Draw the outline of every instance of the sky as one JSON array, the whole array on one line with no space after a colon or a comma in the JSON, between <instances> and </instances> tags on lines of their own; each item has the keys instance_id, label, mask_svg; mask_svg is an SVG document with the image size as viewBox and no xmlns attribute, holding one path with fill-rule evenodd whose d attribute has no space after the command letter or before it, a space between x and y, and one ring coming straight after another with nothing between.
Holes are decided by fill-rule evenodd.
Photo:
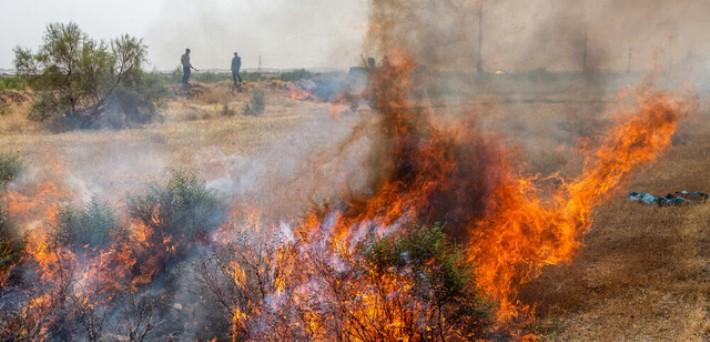
<instances>
[{"instance_id":1,"label":"sky","mask_svg":"<svg viewBox=\"0 0 710 342\"><path fill-rule=\"evenodd\" d=\"M201 69L228 69L233 52L240 52L245 69L257 67L260 55L263 68L343 68L358 63L367 24L367 0L119 0L0 0L0 33L0 68L12 69L14 56L12 50L17 46L36 49L40 44L47 23L73 21L92 37L107 40L125 33L142 38L149 47L149 69L171 70L178 66L180 57L186 47L192 49L192 64Z\"/></svg>"},{"instance_id":2,"label":"sky","mask_svg":"<svg viewBox=\"0 0 710 342\"><path fill-rule=\"evenodd\" d=\"M244 68L257 68L260 58L262 68L346 68L360 63L366 40L371 0L0 0L0 68L12 68L14 46L37 49L47 23L74 21L92 37L107 40L126 33L142 38L149 48L147 69L175 70L185 48L192 48L192 65L200 69L228 69L233 52L240 52ZM601 70L647 70L657 65L689 64L691 60L710 69L710 45L707 38L710 1L686 0L485 0L485 6L483 64L486 70L522 71L543 68L550 70L580 70L586 40L588 49L588 65ZM452 0L445 3L474 4L449 13L441 0L402 0L403 6L417 5L413 12L420 20L405 28L410 39L437 38L419 46L423 52L434 50L440 56L451 55L456 63L447 63L455 68L473 70L477 56L477 0Z\"/></svg>"}]
</instances>

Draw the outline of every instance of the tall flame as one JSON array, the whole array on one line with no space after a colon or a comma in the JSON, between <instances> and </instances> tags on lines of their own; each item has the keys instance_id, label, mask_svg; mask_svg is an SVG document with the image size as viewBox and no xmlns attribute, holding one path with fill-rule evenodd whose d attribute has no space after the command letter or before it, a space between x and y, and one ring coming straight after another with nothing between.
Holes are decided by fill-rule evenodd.
<instances>
[{"instance_id":1,"label":"tall flame","mask_svg":"<svg viewBox=\"0 0 710 342\"><path fill-rule=\"evenodd\" d=\"M624 115L624 119L604 137L599 147L589 155L582 174L571 182L565 184L552 197L552 201L543 201L531 179L518 177L507 169L491 201L489 214L483 219L471 224L473 235L469 249L471 257L475 264L478 284L485 292L500 303L498 320L505 322L528 310L528 306L518 303L517 292L522 285L539 275L545 265L557 264L570 261L581 244L580 239L589 226L592 210L613 192L627 177L638 166L655 160L659 154L669 146L679 120L691 109L688 103L669 95L647 91L639 96L640 107L635 112Z\"/></svg>"}]
</instances>

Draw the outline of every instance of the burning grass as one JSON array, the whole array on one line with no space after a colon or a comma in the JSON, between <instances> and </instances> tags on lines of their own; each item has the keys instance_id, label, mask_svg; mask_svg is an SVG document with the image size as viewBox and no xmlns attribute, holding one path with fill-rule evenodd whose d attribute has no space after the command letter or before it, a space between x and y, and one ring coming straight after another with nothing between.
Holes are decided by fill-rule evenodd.
<instances>
[{"instance_id":1,"label":"burning grass","mask_svg":"<svg viewBox=\"0 0 710 342\"><path fill-rule=\"evenodd\" d=\"M51 339L70 336L160 339L169 336L255 340L296 338L307 340L455 339L492 338L524 338L538 298L526 293L552 265L573 263L592 220L593 214L641 165L651 162L669 146L678 121L693 109L692 101L649 90L640 93L634 108L622 111L612 129L600 136L598 147L584 152L586 162L579 176L559 180L552 191L538 189L536 178L522 175L507 149L493 136L483 134L473 119L451 124L436 121L437 113L413 96L415 63L404 53L371 79L372 102L378 113L364 118L372 121L345 139L336 158L359 142L364 131L371 135L367 187L296 217L273 219L270 213L259 213L248 200L238 201L230 217L219 197L194 175L177 173L170 181L153 185L128 202L128 210L116 216L127 235L121 238L79 240L74 244L56 238L55 230L62 225L61 205L76 197L60 182L38 182L10 192L10 215L26 234L23 262L13 268L20 275L12 285L3 289L4 326L9 338ZM46 163L55 170L53 179L65 179L60 161ZM104 216L78 210L90 221Z\"/></svg>"}]
</instances>

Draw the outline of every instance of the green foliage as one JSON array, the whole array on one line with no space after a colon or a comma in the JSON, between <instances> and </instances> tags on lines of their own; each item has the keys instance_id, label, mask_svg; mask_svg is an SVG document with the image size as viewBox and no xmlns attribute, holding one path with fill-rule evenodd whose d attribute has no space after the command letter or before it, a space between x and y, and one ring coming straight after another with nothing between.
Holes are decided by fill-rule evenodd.
<instances>
[{"instance_id":1,"label":"green foliage","mask_svg":"<svg viewBox=\"0 0 710 342\"><path fill-rule=\"evenodd\" d=\"M18 241L10 229L5 203L0 200L0 287L2 284L5 276L11 267L18 262L20 257L19 252L21 248ZM22 164L19 158L16 154L6 153L0 153L0 198L4 197L3 192L6 184L16 178L22 169Z\"/></svg>"},{"instance_id":2,"label":"green foliage","mask_svg":"<svg viewBox=\"0 0 710 342\"><path fill-rule=\"evenodd\" d=\"M299 70L295 70L282 73L279 77L279 79L283 81L287 81L291 82L296 81L303 79L308 79L313 77L312 73L304 69L297 69Z\"/></svg>"},{"instance_id":3,"label":"green foliage","mask_svg":"<svg viewBox=\"0 0 710 342\"><path fill-rule=\"evenodd\" d=\"M263 91L257 89L253 94L249 102L245 106L243 110L243 115L255 115L262 114L265 109L265 95Z\"/></svg>"},{"instance_id":4,"label":"green foliage","mask_svg":"<svg viewBox=\"0 0 710 342\"><path fill-rule=\"evenodd\" d=\"M170 79L163 77L159 72L143 72L139 78L140 82L135 85L136 90L143 94L147 100L154 102L158 102L164 99L172 97L174 95L171 91L169 86L170 84Z\"/></svg>"},{"instance_id":5,"label":"green foliage","mask_svg":"<svg viewBox=\"0 0 710 342\"><path fill-rule=\"evenodd\" d=\"M74 23L62 24L57 23L48 25L41 45L36 53L19 47L15 49L15 65L19 77L40 95L30 115L31 119L42 121L52 118L59 119L65 117L72 122L79 122L81 128L90 127L92 122L96 121L105 109L106 100L119 88L135 89L137 94L145 82L142 66L146 58L147 49L140 39L124 35L107 43L91 39Z\"/></svg>"},{"instance_id":6,"label":"green foliage","mask_svg":"<svg viewBox=\"0 0 710 342\"><path fill-rule=\"evenodd\" d=\"M86 207L80 208L75 208L67 207L60 211L57 230L57 236L59 240L65 244L75 246L86 246L91 248L108 246L118 232L118 222L111 208L105 204L93 199Z\"/></svg>"},{"instance_id":7,"label":"green foliage","mask_svg":"<svg viewBox=\"0 0 710 342\"><path fill-rule=\"evenodd\" d=\"M440 227L429 228L419 227L409 229L406 234L397 237L382 239L371 246L367 254L367 259L380 271L385 271L392 267L398 268L413 267L416 273L426 274L425 278L437 291L437 295L443 300L451 296L461 293L471 281L471 270L466 268L463 257L455 245L449 243L445 234Z\"/></svg>"},{"instance_id":8,"label":"green foliage","mask_svg":"<svg viewBox=\"0 0 710 342\"><path fill-rule=\"evenodd\" d=\"M14 76L0 76L0 90L23 90L27 87L27 83L22 79L18 77Z\"/></svg>"},{"instance_id":9,"label":"green foliage","mask_svg":"<svg viewBox=\"0 0 710 342\"><path fill-rule=\"evenodd\" d=\"M207 83L214 83L224 81L231 81L231 74L223 72L213 72L207 71L209 72L198 72L192 74L191 79L197 81ZM182 72L180 69L180 77L182 77Z\"/></svg>"},{"instance_id":10,"label":"green foliage","mask_svg":"<svg viewBox=\"0 0 710 342\"><path fill-rule=\"evenodd\" d=\"M2 284L5 276L12 266L18 262L20 257L19 253L21 249L18 240L11 233L9 225L7 221L7 213L1 202L0 205L0 287Z\"/></svg>"},{"instance_id":11,"label":"green foliage","mask_svg":"<svg viewBox=\"0 0 710 342\"><path fill-rule=\"evenodd\" d=\"M191 241L196 238L204 238L207 233L217 228L224 220L226 213L225 205L218 199L215 193L207 188L204 182L191 173L182 171L174 171L166 185L152 184L147 192L141 196L129 198L128 205L129 212L132 217L138 219L155 230L158 235L169 235L183 241Z\"/></svg>"},{"instance_id":12,"label":"green foliage","mask_svg":"<svg viewBox=\"0 0 710 342\"><path fill-rule=\"evenodd\" d=\"M240 72L240 76L242 77L242 81L245 82L251 82L260 81L264 79L265 79L264 74L260 72L249 72L243 71L245 72Z\"/></svg>"},{"instance_id":13,"label":"green foliage","mask_svg":"<svg viewBox=\"0 0 710 342\"><path fill-rule=\"evenodd\" d=\"M440 227L410 227L404 233L374 241L365 251L366 260L380 274L391 272L402 275L404 270L411 271L415 292L426 301L436 303L443 307L449 307L447 314L447 321L451 322L468 321L479 322L471 326L482 327L481 322L485 322L490 315L490 306L481 299L475 288L472 270L474 266L466 261L458 246L449 242L447 236Z\"/></svg>"},{"instance_id":14,"label":"green foliage","mask_svg":"<svg viewBox=\"0 0 710 342\"><path fill-rule=\"evenodd\" d=\"M7 183L11 182L21 172L22 168L22 163L18 155L13 153L0 153L0 186L3 186Z\"/></svg>"},{"instance_id":15,"label":"green foliage","mask_svg":"<svg viewBox=\"0 0 710 342\"><path fill-rule=\"evenodd\" d=\"M39 92L39 93L28 115L29 120L41 122L46 120L52 117L53 113L57 113L67 111L69 107L65 103L60 101L55 93L49 92Z\"/></svg>"}]
</instances>

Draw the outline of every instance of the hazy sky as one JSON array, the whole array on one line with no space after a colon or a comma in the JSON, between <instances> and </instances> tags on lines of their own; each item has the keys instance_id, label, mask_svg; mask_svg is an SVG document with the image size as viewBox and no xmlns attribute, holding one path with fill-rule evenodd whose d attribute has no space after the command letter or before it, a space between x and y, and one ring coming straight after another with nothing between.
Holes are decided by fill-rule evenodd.
<instances>
[{"instance_id":1,"label":"hazy sky","mask_svg":"<svg viewBox=\"0 0 710 342\"><path fill-rule=\"evenodd\" d=\"M109 39L125 33L144 38L149 48L150 68L171 69L177 66L184 48L191 47L193 64L199 68L228 68L233 51L241 52L245 68L256 67L260 55L264 67L290 68L295 67L344 67L358 62L367 22L367 0L361 0L119 0L0 0L0 68L12 68L14 58L12 49L17 46L36 48L40 43L46 25L51 22L75 22L93 38Z\"/></svg>"},{"instance_id":2,"label":"hazy sky","mask_svg":"<svg viewBox=\"0 0 710 342\"><path fill-rule=\"evenodd\" d=\"M201 69L228 69L233 51L242 54L245 68L255 68L261 55L264 68L295 68L346 67L359 63L367 30L370 0L0 0L0 68L12 68L14 46L37 48L47 23L73 21L94 38L109 39L125 33L143 38L149 49L150 69L170 70L178 66L180 56L187 47L192 48L192 64ZM687 64L692 60L710 69L710 45L706 36L709 29L710 0L497 0L485 2L484 39L484 67L488 70L529 70L537 68L556 70L580 70L586 40L588 49L588 64L598 69L625 70L630 63L633 70L646 70L655 65ZM462 63L448 63L455 68L474 70L477 54L477 0L453 0L447 3L436 0L396 0L406 6L417 6L411 13L420 20L403 19L409 39L436 38L421 45L422 51L436 51ZM468 4L450 13L446 3Z\"/></svg>"}]
</instances>

